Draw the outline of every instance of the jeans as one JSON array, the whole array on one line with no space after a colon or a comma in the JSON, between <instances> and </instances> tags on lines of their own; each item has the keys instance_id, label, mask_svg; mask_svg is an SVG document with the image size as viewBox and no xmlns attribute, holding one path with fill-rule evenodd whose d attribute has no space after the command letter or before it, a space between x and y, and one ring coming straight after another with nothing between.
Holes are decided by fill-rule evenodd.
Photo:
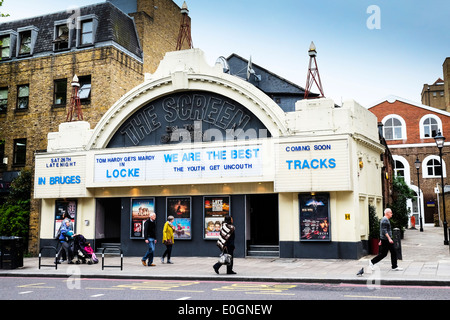
<instances>
[{"instance_id":1,"label":"jeans","mask_svg":"<svg viewBox=\"0 0 450 320\"><path fill-rule=\"evenodd\" d=\"M69 262L72 261L73 257L73 253L71 248L71 244L65 241L60 241L61 245L61 247L58 253L57 260L60 260L63 252L65 252L67 261Z\"/></svg>"},{"instance_id":2,"label":"jeans","mask_svg":"<svg viewBox=\"0 0 450 320\"><path fill-rule=\"evenodd\" d=\"M149 260L148 263L151 264L153 263L154 254L155 250L155 239L153 238L148 238L148 249L145 255L142 259L144 261Z\"/></svg>"}]
</instances>

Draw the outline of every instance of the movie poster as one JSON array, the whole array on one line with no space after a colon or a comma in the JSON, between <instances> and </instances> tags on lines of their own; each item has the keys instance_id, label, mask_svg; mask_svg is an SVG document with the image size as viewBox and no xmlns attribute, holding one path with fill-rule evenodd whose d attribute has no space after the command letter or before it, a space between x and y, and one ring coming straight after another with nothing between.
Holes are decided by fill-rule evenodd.
<instances>
[{"instance_id":1,"label":"movie poster","mask_svg":"<svg viewBox=\"0 0 450 320\"><path fill-rule=\"evenodd\" d=\"M331 241L329 211L329 193L320 193L318 194L299 194L300 216L300 241Z\"/></svg>"},{"instance_id":2,"label":"movie poster","mask_svg":"<svg viewBox=\"0 0 450 320\"><path fill-rule=\"evenodd\" d=\"M144 234L144 222L149 218L150 214L155 212L155 198L137 198L131 200L131 228L130 239L139 239L143 238Z\"/></svg>"},{"instance_id":3,"label":"movie poster","mask_svg":"<svg viewBox=\"0 0 450 320\"><path fill-rule=\"evenodd\" d=\"M230 197L211 197L207 196L209 197L204 197L204 229L205 227L204 235L204 239L218 239L220 234L220 229L225 216L230 215Z\"/></svg>"},{"instance_id":4,"label":"movie poster","mask_svg":"<svg viewBox=\"0 0 450 320\"><path fill-rule=\"evenodd\" d=\"M54 232L54 237L56 237L62 222L64 219L64 215L67 213L69 216L72 223L74 230L73 230L75 233L75 222L77 211L77 200L56 200L55 203L55 209Z\"/></svg>"},{"instance_id":5,"label":"movie poster","mask_svg":"<svg viewBox=\"0 0 450 320\"><path fill-rule=\"evenodd\" d=\"M171 215L175 218L173 224L175 226L174 235L174 239L191 239L191 197L167 197L167 213L166 218Z\"/></svg>"}]
</instances>

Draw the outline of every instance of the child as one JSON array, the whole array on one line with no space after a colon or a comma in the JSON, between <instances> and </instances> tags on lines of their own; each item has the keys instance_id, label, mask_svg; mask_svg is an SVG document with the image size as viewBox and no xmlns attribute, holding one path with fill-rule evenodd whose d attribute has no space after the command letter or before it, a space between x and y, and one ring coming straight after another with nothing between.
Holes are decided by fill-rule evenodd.
<instances>
[{"instance_id":1,"label":"child","mask_svg":"<svg viewBox=\"0 0 450 320\"><path fill-rule=\"evenodd\" d=\"M97 259L95 254L89 242L86 242L85 245L84 249L87 254L91 256L92 260L94 263L98 263L98 259Z\"/></svg>"}]
</instances>

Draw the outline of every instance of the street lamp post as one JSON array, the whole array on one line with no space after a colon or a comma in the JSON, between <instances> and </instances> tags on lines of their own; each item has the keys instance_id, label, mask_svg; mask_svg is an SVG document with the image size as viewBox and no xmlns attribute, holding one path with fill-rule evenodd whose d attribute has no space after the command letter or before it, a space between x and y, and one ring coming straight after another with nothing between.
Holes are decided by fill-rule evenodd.
<instances>
[{"instance_id":1,"label":"street lamp post","mask_svg":"<svg viewBox=\"0 0 450 320\"><path fill-rule=\"evenodd\" d=\"M420 228L420 232L423 232L422 218L421 214L421 210L420 193L420 186L419 175L419 171L421 163L417 156L417 158L415 162L415 166L417 171L417 175L418 193L418 200L419 218Z\"/></svg>"},{"instance_id":2,"label":"street lamp post","mask_svg":"<svg viewBox=\"0 0 450 320\"><path fill-rule=\"evenodd\" d=\"M445 137L441 135L442 134L439 130L437 134L434 138L436 142L436 144L439 150L440 159L441 173L441 182L443 206L443 218L444 238L444 245L448 245L449 244L447 231L448 232L446 217L445 197L444 188L443 172L442 151L443 146L444 148Z\"/></svg>"}]
</instances>

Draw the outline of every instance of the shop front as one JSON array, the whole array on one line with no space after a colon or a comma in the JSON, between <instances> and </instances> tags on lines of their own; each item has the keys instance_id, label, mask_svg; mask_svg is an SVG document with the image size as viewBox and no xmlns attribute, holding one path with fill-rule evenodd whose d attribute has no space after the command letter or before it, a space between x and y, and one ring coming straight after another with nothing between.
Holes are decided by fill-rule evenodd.
<instances>
[{"instance_id":1,"label":"shop front","mask_svg":"<svg viewBox=\"0 0 450 320\"><path fill-rule=\"evenodd\" d=\"M143 239L143 226L151 211L157 214L157 255L164 249L161 243L163 225L169 215L175 216L175 241L174 254L180 256L217 256L217 230L226 215L232 215L236 229L236 257L247 257L251 246L271 246L278 257L307 258L358 258L365 253L368 234L368 205L373 204L381 214L381 154L384 148L379 144L376 117L351 100L338 109L330 99L303 100L296 103L296 111L284 113L276 103L257 88L240 78L224 73L221 67L207 65L200 49L167 53L156 72L114 104L93 129L84 121L61 123L59 132L49 133L47 152L35 154L35 199L41 199L40 245L55 244L54 236L65 212L73 219L76 230L99 247L106 243L119 243L126 256L142 256L147 249Z\"/></svg>"}]
</instances>

